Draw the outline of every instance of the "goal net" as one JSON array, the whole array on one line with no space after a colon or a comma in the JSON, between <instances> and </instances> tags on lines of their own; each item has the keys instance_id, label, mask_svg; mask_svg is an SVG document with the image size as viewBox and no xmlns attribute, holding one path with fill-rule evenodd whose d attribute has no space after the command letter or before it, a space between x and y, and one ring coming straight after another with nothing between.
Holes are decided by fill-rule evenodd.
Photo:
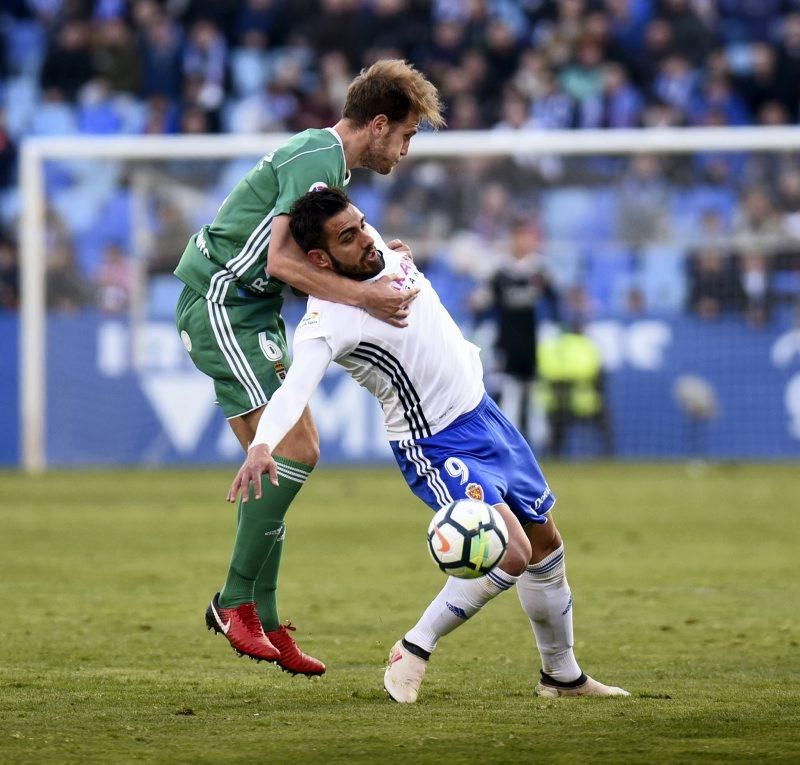
<instances>
[{"instance_id":1,"label":"goal net","mask_svg":"<svg viewBox=\"0 0 800 765\"><path fill-rule=\"evenodd\" d=\"M388 178L356 171L348 190L353 200L385 237L404 239L464 332L482 348L487 387L526 434L539 455L564 458L759 459L792 457L800 453L800 328L800 131L793 128L707 129L525 133L509 131L427 134L415 137L411 153ZM23 463L32 471L48 465L208 463L241 458L239 448L215 404L212 384L193 368L174 328L172 314L181 286L171 273L190 235L207 222L238 179L286 136L28 139L22 152L22 291L20 413ZM378 405L341 373L332 369L312 403L325 461L365 463L389 459ZM303 314L304 302L285 291L287 328Z\"/></svg>"}]
</instances>

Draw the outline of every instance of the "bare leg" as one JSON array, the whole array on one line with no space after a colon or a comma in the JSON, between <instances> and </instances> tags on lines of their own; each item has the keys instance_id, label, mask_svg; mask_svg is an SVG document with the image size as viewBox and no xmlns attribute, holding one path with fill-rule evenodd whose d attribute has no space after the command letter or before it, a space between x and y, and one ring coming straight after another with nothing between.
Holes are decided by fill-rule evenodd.
<instances>
[{"instance_id":1,"label":"bare leg","mask_svg":"<svg viewBox=\"0 0 800 765\"><path fill-rule=\"evenodd\" d=\"M553 519L552 512L546 514L547 522L543 524L531 523L527 525L523 528L531 546L531 556L529 562L531 566L540 562L562 546L562 539Z\"/></svg>"},{"instance_id":2,"label":"bare leg","mask_svg":"<svg viewBox=\"0 0 800 765\"><path fill-rule=\"evenodd\" d=\"M319 459L319 440L318 433L309 408L306 407L301 417L295 425L278 445L274 451L275 455L283 457L312 467L316 465ZM264 408L259 409L241 416L229 419L229 423L241 446L246 452L254 436Z\"/></svg>"}]
</instances>

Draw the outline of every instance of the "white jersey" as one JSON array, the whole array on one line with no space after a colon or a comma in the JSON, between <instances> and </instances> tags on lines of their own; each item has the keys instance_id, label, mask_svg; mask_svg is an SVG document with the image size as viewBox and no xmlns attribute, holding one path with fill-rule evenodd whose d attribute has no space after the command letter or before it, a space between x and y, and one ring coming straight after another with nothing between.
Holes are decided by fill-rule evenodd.
<instances>
[{"instance_id":1,"label":"white jersey","mask_svg":"<svg viewBox=\"0 0 800 765\"><path fill-rule=\"evenodd\" d=\"M307 312L297 328L294 339L295 356L302 354L301 345L308 340L323 338L331 350L333 359L381 402L389 440L414 439L430 436L442 430L460 415L476 407L484 396L483 373L478 347L467 341L447 311L430 283L411 261L385 246L373 229L376 247L384 253L385 267L375 280L387 274L403 273L402 282L396 282L397 289L421 288L411 305L407 328L398 328L372 317L363 309L309 297Z\"/></svg>"}]
</instances>

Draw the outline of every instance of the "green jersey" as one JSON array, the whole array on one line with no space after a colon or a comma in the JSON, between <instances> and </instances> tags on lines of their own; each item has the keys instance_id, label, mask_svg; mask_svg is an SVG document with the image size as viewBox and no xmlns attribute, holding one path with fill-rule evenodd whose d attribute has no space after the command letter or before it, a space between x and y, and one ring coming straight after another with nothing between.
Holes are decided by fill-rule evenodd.
<instances>
[{"instance_id":1,"label":"green jersey","mask_svg":"<svg viewBox=\"0 0 800 765\"><path fill-rule=\"evenodd\" d=\"M264 157L234 188L221 205L213 222L205 226L190 239L175 271L177 277L208 300L220 304L238 303L242 298L277 295L284 284L268 274L268 253L272 222L275 216L289 213L291 206L298 198L318 185L343 188L349 180L341 138L332 128L308 130L293 137L283 146Z\"/></svg>"}]
</instances>

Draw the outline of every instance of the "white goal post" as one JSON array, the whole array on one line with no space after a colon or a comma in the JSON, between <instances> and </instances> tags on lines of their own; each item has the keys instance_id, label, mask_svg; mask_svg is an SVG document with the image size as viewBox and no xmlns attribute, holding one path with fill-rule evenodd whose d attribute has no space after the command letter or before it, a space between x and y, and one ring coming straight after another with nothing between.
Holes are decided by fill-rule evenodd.
<instances>
[{"instance_id":1,"label":"white goal post","mask_svg":"<svg viewBox=\"0 0 800 765\"><path fill-rule=\"evenodd\" d=\"M32 137L25 140L21 147L20 188L22 211L20 226L21 306L20 343L20 407L21 461L26 470L37 473L46 467L44 432L46 392L46 316L46 211L44 165L46 161L71 159L110 160L224 159L262 155L277 147L289 137L285 134L243 135L228 134L215 136ZM800 150L800 127L749 127L745 128L709 128L564 131L456 131L437 134L423 133L414 139L412 152L415 158L470 156L528 156L625 155L648 153L685 154L707 151L763 151L780 152Z\"/></svg>"}]
</instances>

